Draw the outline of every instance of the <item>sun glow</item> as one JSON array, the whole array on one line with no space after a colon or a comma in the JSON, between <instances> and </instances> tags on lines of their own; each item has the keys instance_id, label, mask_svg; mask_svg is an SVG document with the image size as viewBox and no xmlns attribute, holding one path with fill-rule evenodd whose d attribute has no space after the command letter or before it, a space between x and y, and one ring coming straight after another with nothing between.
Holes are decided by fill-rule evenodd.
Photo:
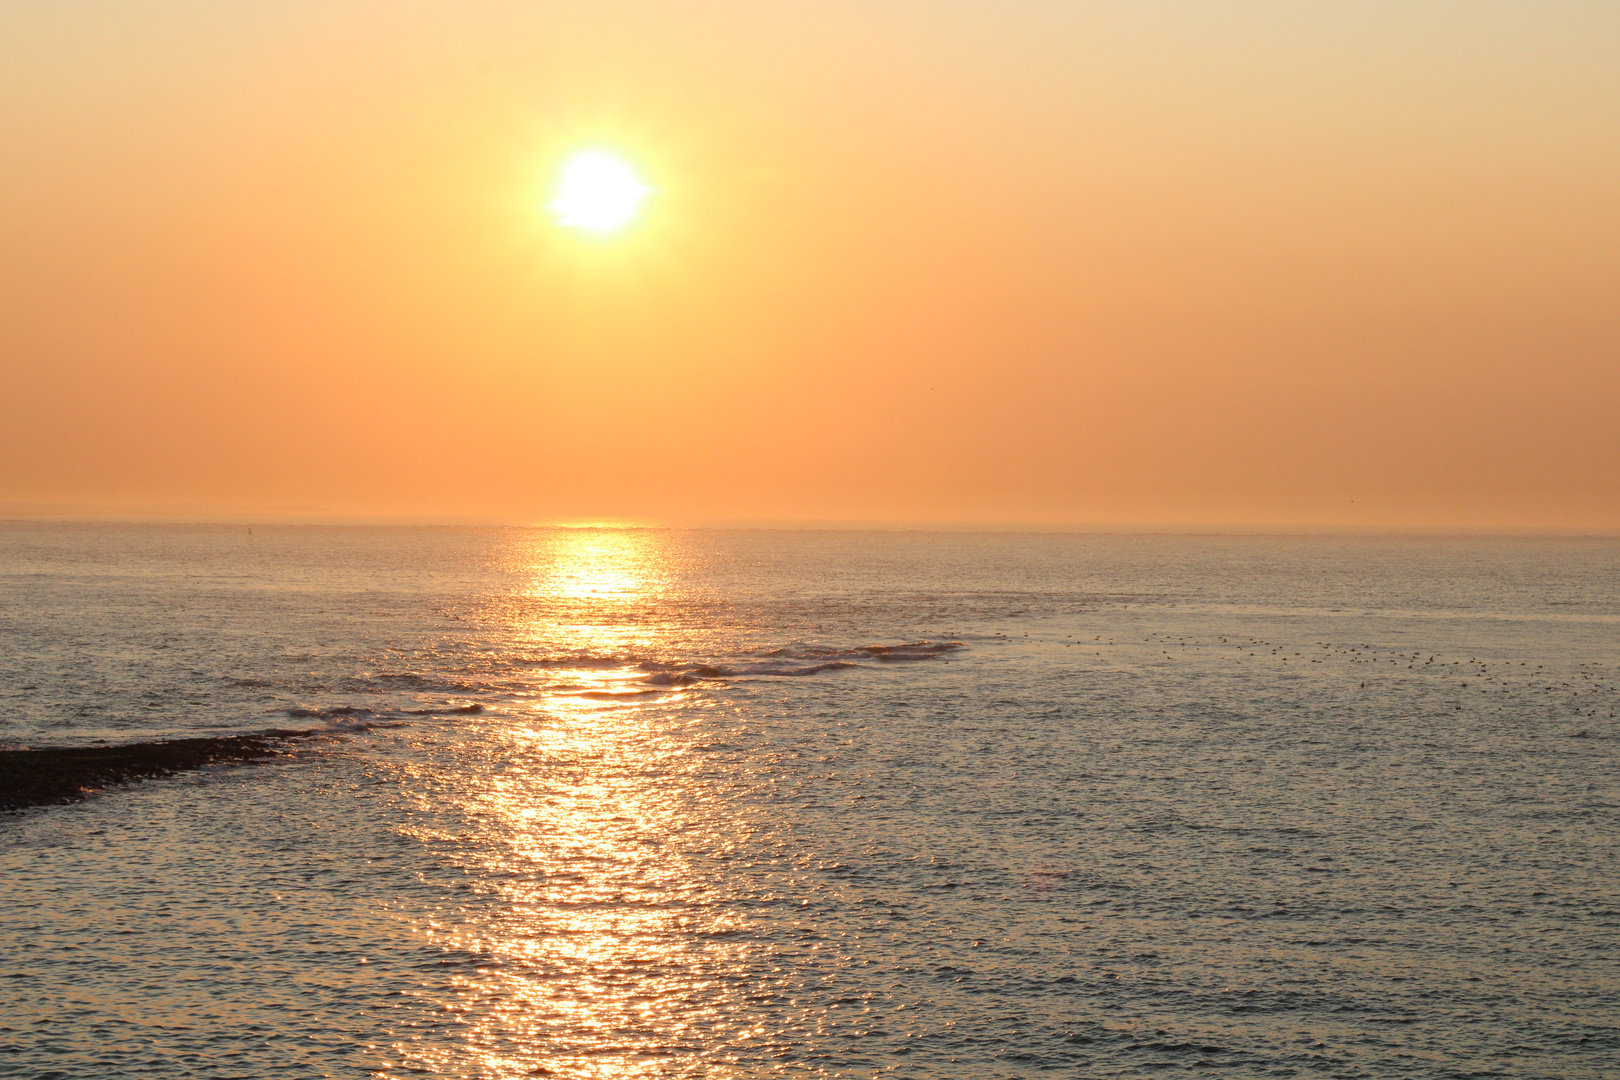
<instances>
[{"instance_id":1,"label":"sun glow","mask_svg":"<svg viewBox=\"0 0 1620 1080\"><path fill-rule=\"evenodd\" d=\"M619 229L633 218L643 199L651 191L624 162L602 151L592 150L577 153L565 164L555 196L548 205L560 225L601 233Z\"/></svg>"}]
</instances>

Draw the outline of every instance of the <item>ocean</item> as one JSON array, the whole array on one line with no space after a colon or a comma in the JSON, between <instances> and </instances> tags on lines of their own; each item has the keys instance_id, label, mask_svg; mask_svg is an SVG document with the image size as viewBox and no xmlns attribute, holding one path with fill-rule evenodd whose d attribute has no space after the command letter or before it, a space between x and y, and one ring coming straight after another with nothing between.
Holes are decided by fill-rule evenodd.
<instances>
[{"instance_id":1,"label":"ocean","mask_svg":"<svg viewBox=\"0 0 1620 1080\"><path fill-rule=\"evenodd\" d=\"M186 772L0 818L0 1077L907 1077L1616 1077L1620 1057L1620 539L242 526L0 524L0 742L9 747L89 746L292 728L317 730L276 761Z\"/></svg>"}]
</instances>

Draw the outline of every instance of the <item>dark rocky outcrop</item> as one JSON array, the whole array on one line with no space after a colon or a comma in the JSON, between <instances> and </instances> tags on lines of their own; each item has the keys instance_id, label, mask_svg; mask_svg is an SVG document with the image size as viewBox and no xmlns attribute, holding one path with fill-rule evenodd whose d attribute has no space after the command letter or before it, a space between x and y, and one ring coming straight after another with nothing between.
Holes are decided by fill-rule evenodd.
<instances>
[{"instance_id":1,"label":"dark rocky outcrop","mask_svg":"<svg viewBox=\"0 0 1620 1080\"><path fill-rule=\"evenodd\" d=\"M13 811L31 806L75 801L109 786L215 765L260 761L289 753L291 740L315 737L317 730L273 729L254 734L180 739L112 746L12 749L0 751L0 811Z\"/></svg>"}]
</instances>

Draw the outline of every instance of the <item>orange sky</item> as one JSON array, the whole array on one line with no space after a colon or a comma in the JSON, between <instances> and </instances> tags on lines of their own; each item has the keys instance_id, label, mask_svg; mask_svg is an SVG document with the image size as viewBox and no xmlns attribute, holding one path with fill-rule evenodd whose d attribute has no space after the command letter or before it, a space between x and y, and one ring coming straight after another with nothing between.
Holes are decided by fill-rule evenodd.
<instances>
[{"instance_id":1,"label":"orange sky","mask_svg":"<svg viewBox=\"0 0 1620 1080\"><path fill-rule=\"evenodd\" d=\"M0 13L0 516L56 513L538 522L983 522L1620 529L1620 5L1592 2L959 2L425 3L10 0ZM556 227L543 206L565 155L589 144L616 148L657 190L632 228L599 241Z\"/></svg>"}]
</instances>

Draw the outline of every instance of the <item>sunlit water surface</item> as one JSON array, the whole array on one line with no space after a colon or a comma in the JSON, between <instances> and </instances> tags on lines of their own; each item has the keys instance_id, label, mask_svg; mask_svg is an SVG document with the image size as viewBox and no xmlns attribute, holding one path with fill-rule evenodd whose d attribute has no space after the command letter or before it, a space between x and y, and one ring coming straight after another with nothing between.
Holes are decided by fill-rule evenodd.
<instances>
[{"instance_id":1,"label":"sunlit water surface","mask_svg":"<svg viewBox=\"0 0 1620 1080\"><path fill-rule=\"evenodd\" d=\"M1620 543L1610 540L1381 539L0 525L0 740L40 746L311 725L331 733L279 763L190 774L0 820L0 1075L40 1077L1018 1077L1039 1076L1614 1077L1620 1069L1620 656Z\"/></svg>"}]
</instances>

